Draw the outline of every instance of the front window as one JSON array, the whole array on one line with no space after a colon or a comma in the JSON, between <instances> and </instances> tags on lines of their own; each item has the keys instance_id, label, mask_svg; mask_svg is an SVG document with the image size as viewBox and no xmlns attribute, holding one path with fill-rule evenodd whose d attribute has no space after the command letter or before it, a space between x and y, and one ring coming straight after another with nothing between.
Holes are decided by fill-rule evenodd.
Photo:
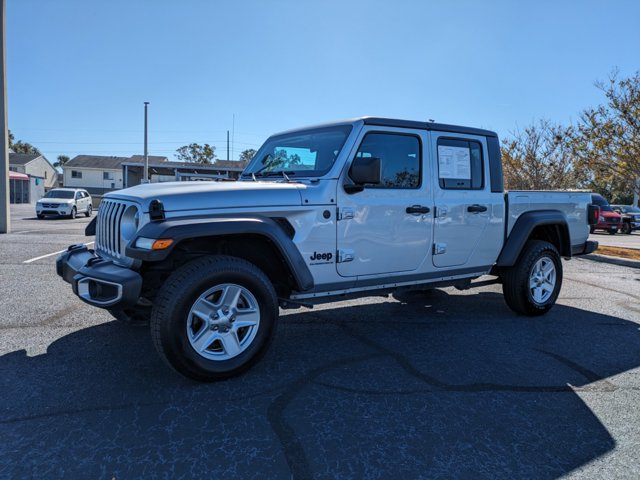
<instances>
[{"instance_id":1,"label":"front window","mask_svg":"<svg viewBox=\"0 0 640 480\"><path fill-rule=\"evenodd\" d=\"M45 194L44 198L50 198L69 199L73 199L74 197L74 192L72 191L60 190L51 190Z\"/></svg>"},{"instance_id":2,"label":"front window","mask_svg":"<svg viewBox=\"0 0 640 480\"><path fill-rule=\"evenodd\" d=\"M342 125L295 132L271 137L266 142L258 151L251 162L241 175L244 177L293 176L312 177L321 176L328 172L333 165L352 128L350 125Z\"/></svg>"}]
</instances>

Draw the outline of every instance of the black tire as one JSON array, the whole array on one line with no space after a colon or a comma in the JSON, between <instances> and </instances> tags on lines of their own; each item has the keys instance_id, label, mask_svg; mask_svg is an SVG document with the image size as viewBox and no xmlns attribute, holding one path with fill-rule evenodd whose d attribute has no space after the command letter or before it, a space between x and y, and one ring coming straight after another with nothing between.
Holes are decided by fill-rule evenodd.
<instances>
[{"instance_id":1,"label":"black tire","mask_svg":"<svg viewBox=\"0 0 640 480\"><path fill-rule=\"evenodd\" d=\"M75 219L76 217L77 211L75 206L74 206L71 211L70 215L69 216L70 219Z\"/></svg>"},{"instance_id":2,"label":"black tire","mask_svg":"<svg viewBox=\"0 0 640 480\"><path fill-rule=\"evenodd\" d=\"M594 226L590 226L590 230L589 228L590 234L593 234L595 232L596 228Z\"/></svg>"},{"instance_id":3,"label":"black tire","mask_svg":"<svg viewBox=\"0 0 640 480\"><path fill-rule=\"evenodd\" d=\"M116 320L132 327L148 327L150 323L151 308L135 307L136 308L121 310L107 310L112 317Z\"/></svg>"},{"instance_id":4,"label":"black tire","mask_svg":"<svg viewBox=\"0 0 640 480\"><path fill-rule=\"evenodd\" d=\"M608 232L611 235L615 235L617 233L617 229L609 229Z\"/></svg>"},{"instance_id":5,"label":"black tire","mask_svg":"<svg viewBox=\"0 0 640 480\"><path fill-rule=\"evenodd\" d=\"M89 205L86 210L85 215L86 217L90 217L92 214L92 205Z\"/></svg>"},{"instance_id":6,"label":"black tire","mask_svg":"<svg viewBox=\"0 0 640 480\"><path fill-rule=\"evenodd\" d=\"M631 225L630 222L623 222L621 229L621 233L626 234L630 234L632 233L631 229Z\"/></svg>"},{"instance_id":7,"label":"black tire","mask_svg":"<svg viewBox=\"0 0 640 480\"><path fill-rule=\"evenodd\" d=\"M167 279L155 298L150 321L152 338L157 350L166 363L182 375L198 381L215 381L235 376L246 370L260 359L267 349L275 332L278 315L278 304L276 292L267 276L253 264L235 257L217 255L197 258L179 268ZM245 297L247 291L256 303L258 322L252 329L251 337L241 351L228 359L210 359L209 348L216 346L217 339L199 354L192 345L188 332L197 317L192 315L191 326L189 320L191 309L209 291L226 286L240 289ZM216 334L228 335L230 325L238 345L242 344L249 335L240 340L240 331L227 322L226 331L223 326ZM208 317L208 327L202 326L200 331L219 330L214 324L219 321ZM218 344L226 356L226 340ZM231 314L225 321L234 321L235 314ZM204 298L213 304L219 300Z\"/></svg>"},{"instance_id":8,"label":"black tire","mask_svg":"<svg viewBox=\"0 0 640 480\"><path fill-rule=\"evenodd\" d=\"M38 214L37 217L39 219L43 219L44 217L44 215L40 214Z\"/></svg>"},{"instance_id":9,"label":"black tire","mask_svg":"<svg viewBox=\"0 0 640 480\"><path fill-rule=\"evenodd\" d=\"M553 307L559 294L562 282L562 265L560 256L555 246L548 242L539 240L530 240L525 245L515 266L503 269L502 275L503 292L506 303L514 312L524 315L531 316L543 315ZM551 260L555 268L555 283L550 295L541 302L535 301L530 286L530 280L535 266L543 258Z\"/></svg>"}]
</instances>

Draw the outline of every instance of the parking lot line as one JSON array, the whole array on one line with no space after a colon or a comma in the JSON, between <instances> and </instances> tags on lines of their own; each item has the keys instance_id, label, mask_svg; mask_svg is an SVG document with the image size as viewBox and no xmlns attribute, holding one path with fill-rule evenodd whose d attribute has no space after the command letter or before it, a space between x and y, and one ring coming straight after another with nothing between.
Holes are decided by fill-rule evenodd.
<instances>
[{"instance_id":1,"label":"parking lot line","mask_svg":"<svg viewBox=\"0 0 640 480\"><path fill-rule=\"evenodd\" d=\"M64 249L59 251L58 251L40 256L23 261L23 263L27 264L45 258L65 252L68 249ZM83 244L87 246L92 244L95 243L94 241Z\"/></svg>"}]
</instances>

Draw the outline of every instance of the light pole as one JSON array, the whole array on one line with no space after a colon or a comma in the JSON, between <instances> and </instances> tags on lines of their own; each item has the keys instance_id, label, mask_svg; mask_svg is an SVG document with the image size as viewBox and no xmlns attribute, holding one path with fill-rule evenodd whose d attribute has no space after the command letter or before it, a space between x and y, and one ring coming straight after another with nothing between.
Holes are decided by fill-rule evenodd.
<instances>
[{"instance_id":1,"label":"light pole","mask_svg":"<svg viewBox=\"0 0 640 480\"><path fill-rule=\"evenodd\" d=\"M10 229L9 180L8 147L7 114L6 75L5 14L6 16L5 0L0 0L0 233L9 233Z\"/></svg>"},{"instance_id":2,"label":"light pole","mask_svg":"<svg viewBox=\"0 0 640 480\"><path fill-rule=\"evenodd\" d=\"M144 104L144 167L143 178L141 183L149 183L148 172L148 104L150 103L145 101Z\"/></svg>"}]
</instances>

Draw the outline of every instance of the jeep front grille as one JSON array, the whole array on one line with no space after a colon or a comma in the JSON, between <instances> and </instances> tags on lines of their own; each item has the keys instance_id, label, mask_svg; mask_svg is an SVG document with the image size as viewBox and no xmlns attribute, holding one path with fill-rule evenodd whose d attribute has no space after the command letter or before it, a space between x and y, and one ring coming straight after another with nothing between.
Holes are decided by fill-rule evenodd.
<instances>
[{"instance_id":1,"label":"jeep front grille","mask_svg":"<svg viewBox=\"0 0 640 480\"><path fill-rule=\"evenodd\" d=\"M131 204L123 201L108 199L103 199L99 206L97 218L96 231L96 249L101 255L120 260L124 258L124 247L121 235L121 221L125 211Z\"/></svg>"}]
</instances>

